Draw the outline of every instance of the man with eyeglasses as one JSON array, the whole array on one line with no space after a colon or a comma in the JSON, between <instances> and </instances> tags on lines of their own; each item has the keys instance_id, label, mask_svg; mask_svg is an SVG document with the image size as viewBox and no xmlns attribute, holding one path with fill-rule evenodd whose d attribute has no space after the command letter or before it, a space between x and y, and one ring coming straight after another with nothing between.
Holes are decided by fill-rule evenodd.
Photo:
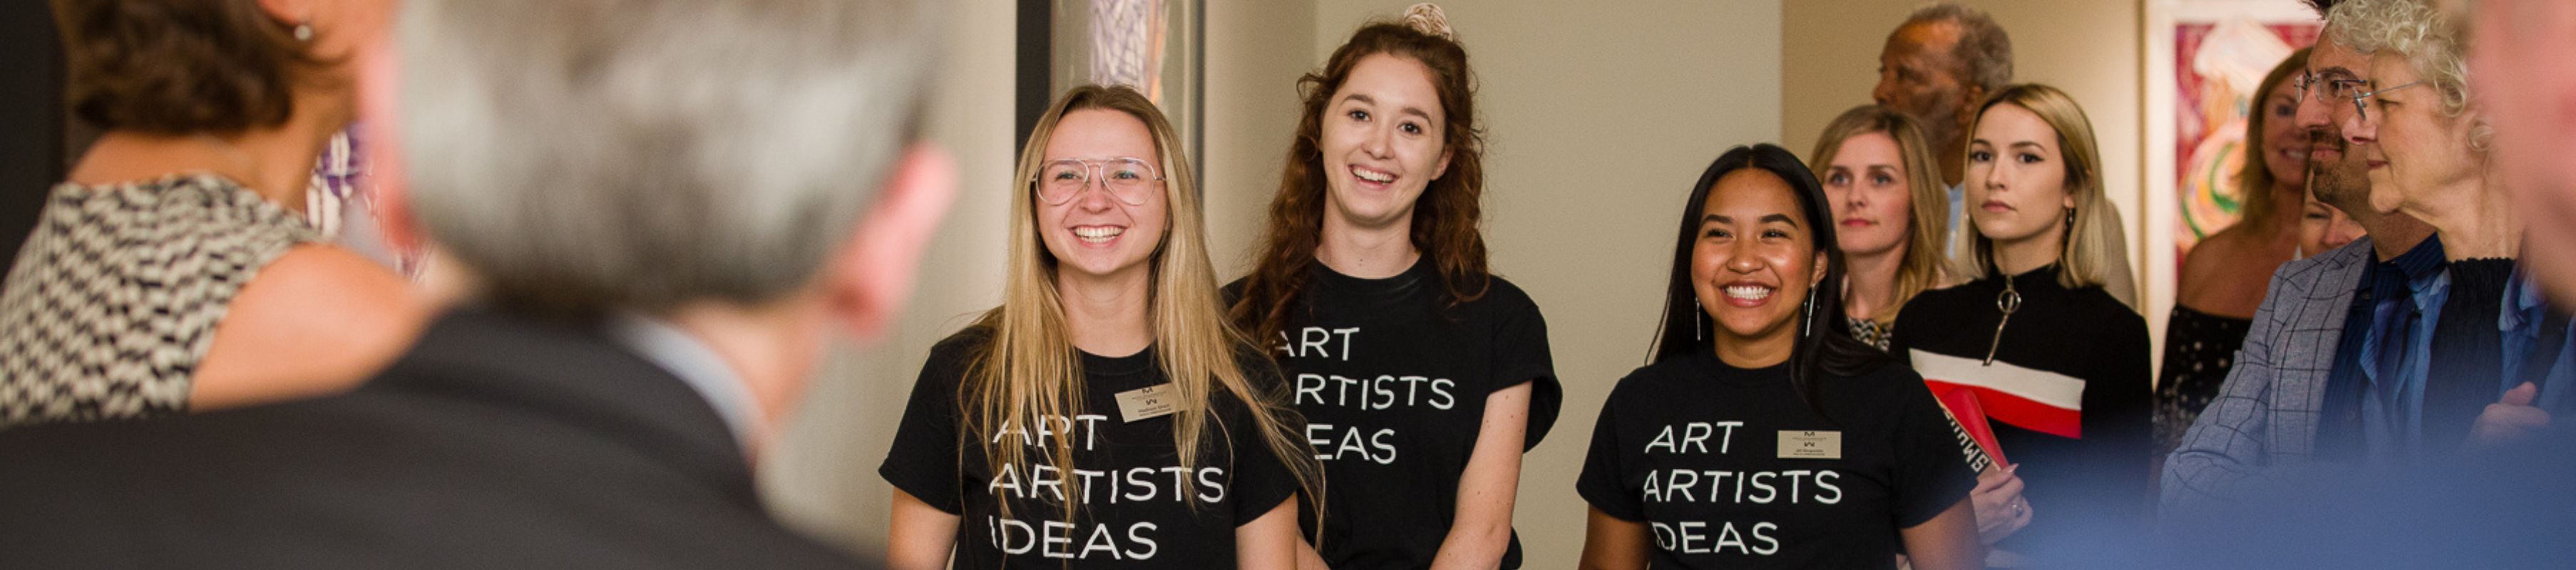
<instances>
[{"instance_id":1,"label":"man with eyeglasses","mask_svg":"<svg viewBox=\"0 0 2576 570\"><path fill-rule=\"evenodd\" d=\"M2167 516L2225 506L2278 481L2299 479L2323 466L2360 459L2361 410L2369 377L2394 382L2403 357L2423 357L2406 350L2385 351L2386 362L2364 362L2365 346L2396 344L2433 325L2414 318L2417 291L2441 272L2444 256L2431 226L2403 213L2380 213L2369 204L2370 187L2363 158L2348 152L2340 124L2362 112L2357 96L2368 91L2369 56L2332 41L2338 23L2329 18L2325 41L2318 42L2297 85L2301 97L2296 120L2311 136L2310 189L2320 201L2344 211L2366 230L2367 236L2336 250L2281 266L2224 386L2166 463L2161 502ZM2308 0L2323 16L2337 0Z\"/></svg>"}]
</instances>

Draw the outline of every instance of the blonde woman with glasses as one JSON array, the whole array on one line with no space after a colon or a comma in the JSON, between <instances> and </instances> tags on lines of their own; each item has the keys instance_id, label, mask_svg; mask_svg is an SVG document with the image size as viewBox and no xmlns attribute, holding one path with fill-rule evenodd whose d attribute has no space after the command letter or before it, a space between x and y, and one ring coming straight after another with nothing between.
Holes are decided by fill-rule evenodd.
<instances>
[{"instance_id":1,"label":"blonde woman with glasses","mask_svg":"<svg viewBox=\"0 0 2576 570\"><path fill-rule=\"evenodd\" d=\"M908 570L956 568L1290 568L1300 556L1297 497L1320 485L1299 417L1286 406L1276 368L1225 320L1204 245L1198 194L1173 130L1148 99L1129 88L1086 86L1069 91L1042 116L1021 156L1012 207L1011 242L1003 304L931 350L881 473L895 487L888 566Z\"/></svg>"}]
</instances>

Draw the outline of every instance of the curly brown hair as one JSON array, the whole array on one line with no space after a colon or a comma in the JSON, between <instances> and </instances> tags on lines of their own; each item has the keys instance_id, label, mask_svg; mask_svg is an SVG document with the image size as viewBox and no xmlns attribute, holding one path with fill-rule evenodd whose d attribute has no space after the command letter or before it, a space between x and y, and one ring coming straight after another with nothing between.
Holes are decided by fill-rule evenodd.
<instances>
[{"instance_id":1,"label":"curly brown hair","mask_svg":"<svg viewBox=\"0 0 2576 570\"><path fill-rule=\"evenodd\" d=\"M1292 307L1309 286L1325 214L1325 185L1320 144L1322 119L1328 103L1360 61L1370 55L1387 54L1416 60L1428 70L1446 120L1442 141L1451 158L1445 174L1429 182L1411 214L1411 244L1433 261L1451 307L1481 298L1490 286L1486 246L1480 231L1483 133L1475 118L1473 102L1474 80L1463 47L1448 37L1430 34L1397 22L1377 22L1362 27L1331 55L1323 69L1301 77L1302 114L1255 257L1257 265L1245 279L1240 296L1229 309L1228 317L1265 342L1284 328Z\"/></svg>"},{"instance_id":2,"label":"curly brown hair","mask_svg":"<svg viewBox=\"0 0 2576 570\"><path fill-rule=\"evenodd\" d=\"M158 134L229 133L283 124L293 113L292 87L309 72L325 64L254 0L52 0L67 59L67 104L78 118L102 130L132 130Z\"/></svg>"}]
</instances>

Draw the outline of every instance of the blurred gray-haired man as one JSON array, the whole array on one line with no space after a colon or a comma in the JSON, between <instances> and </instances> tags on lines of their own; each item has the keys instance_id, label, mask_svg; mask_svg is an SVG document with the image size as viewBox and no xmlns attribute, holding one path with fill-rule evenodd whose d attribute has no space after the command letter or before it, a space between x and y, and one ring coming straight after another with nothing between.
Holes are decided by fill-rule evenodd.
<instances>
[{"instance_id":1,"label":"blurred gray-haired man","mask_svg":"<svg viewBox=\"0 0 2576 570\"><path fill-rule=\"evenodd\" d=\"M781 528L758 502L749 465L798 398L835 325L864 338L882 332L905 297L920 253L956 187L948 159L915 138L938 29L927 0L407 0L398 19L398 45L372 54L362 86L377 127L396 234L426 236L470 287L463 303L429 327L408 354L355 392L323 399L154 421L28 429L0 435L0 454L18 468L0 469L0 548L12 563L40 567L855 567L859 560Z\"/></svg>"}]
</instances>

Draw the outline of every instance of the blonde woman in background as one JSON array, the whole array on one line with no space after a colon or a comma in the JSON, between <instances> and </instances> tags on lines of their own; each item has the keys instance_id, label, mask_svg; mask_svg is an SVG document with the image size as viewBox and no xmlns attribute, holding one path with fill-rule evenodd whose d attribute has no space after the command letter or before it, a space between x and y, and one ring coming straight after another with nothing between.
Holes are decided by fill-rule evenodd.
<instances>
[{"instance_id":1,"label":"blonde woman in background","mask_svg":"<svg viewBox=\"0 0 2576 570\"><path fill-rule=\"evenodd\" d=\"M2265 295L2272 273L2298 253L2311 140L2295 119L2302 91L2293 83L2307 66L2308 50L2303 47L2272 68L2255 93L2243 143L2244 159L2235 179L2243 207L2240 220L2198 243L2183 261L2173 311L2168 317L2161 371L2156 384L2155 442L2157 458L2172 452L2199 413L2216 397Z\"/></svg>"},{"instance_id":2,"label":"blonde woman in background","mask_svg":"<svg viewBox=\"0 0 2576 570\"><path fill-rule=\"evenodd\" d=\"M1275 367L1225 321L1203 239L1198 194L1173 129L1147 98L1126 87L1085 86L1066 93L1040 118L1019 161L1004 302L968 328L939 343L929 354L881 473L895 487L887 563L898 570L957 568L1291 568L1301 554L1296 497L1319 484L1300 418L1286 406Z\"/></svg>"},{"instance_id":3,"label":"blonde woman in background","mask_svg":"<svg viewBox=\"0 0 2576 570\"><path fill-rule=\"evenodd\" d=\"M1996 544L1999 549L2024 554L2071 555L2065 547L2135 536L2143 527L2150 468L2149 344L2144 319L2104 290L2107 267L2121 251L2110 228L2118 226L2105 197L2102 166L2091 123L2077 103L2058 88L2023 83L2003 89L1981 106L1971 132L1967 183L1968 217L1974 226L1971 282L1919 295L1902 311L1892 345L1930 383L1969 390L1978 397L2001 452L2028 486L2014 512L2040 511L2047 518Z\"/></svg>"},{"instance_id":4,"label":"blonde woman in background","mask_svg":"<svg viewBox=\"0 0 2576 570\"><path fill-rule=\"evenodd\" d=\"M1921 130L1910 117L1881 106L1865 105L1849 109L1828 125L1808 162L1822 185L1832 208L1839 246L1849 263L1850 279L1841 295L1855 338L1884 350L1899 310L1918 293L1946 284L1951 269L1939 241L1950 229L1941 208L1946 202L1933 149L1922 139Z\"/></svg>"}]
</instances>

